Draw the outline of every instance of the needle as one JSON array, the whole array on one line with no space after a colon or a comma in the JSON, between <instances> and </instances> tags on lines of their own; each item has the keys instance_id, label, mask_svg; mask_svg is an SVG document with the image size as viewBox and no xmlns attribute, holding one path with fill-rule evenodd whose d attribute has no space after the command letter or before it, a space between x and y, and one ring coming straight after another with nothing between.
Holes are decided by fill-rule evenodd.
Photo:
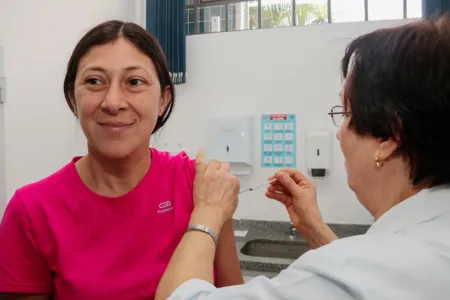
<instances>
[{"instance_id":1,"label":"needle","mask_svg":"<svg viewBox=\"0 0 450 300\"><path fill-rule=\"evenodd\" d=\"M268 185L273 182L277 180L277 179L274 178L274 179L266 181L266 182L250 187L240 191L239 194L246 193L244 192L249 192L254 190Z\"/></svg>"}]
</instances>

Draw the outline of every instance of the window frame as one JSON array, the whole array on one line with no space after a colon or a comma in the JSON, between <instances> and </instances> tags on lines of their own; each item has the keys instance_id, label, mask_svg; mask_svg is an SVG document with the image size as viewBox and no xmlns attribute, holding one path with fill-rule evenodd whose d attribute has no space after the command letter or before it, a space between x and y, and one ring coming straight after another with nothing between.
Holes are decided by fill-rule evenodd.
<instances>
[{"instance_id":1,"label":"window frame","mask_svg":"<svg viewBox=\"0 0 450 300\"><path fill-rule=\"evenodd\" d=\"M221 5L225 5L225 30L221 32L231 32L228 30L229 25L228 6L232 4L244 2L250 2L257 1L258 5L258 25L257 29L266 29L262 27L262 0L193 0L194 4L186 5L186 10L190 9L194 9L195 14L194 29L195 27L194 33L188 35L208 34L211 32L200 33L199 8L206 7L216 6ZM340 1L338 0L327 0L327 24L332 24L332 16L331 1ZM369 13L369 0L364 0L364 21L368 21ZM403 19L407 19L407 6L408 0L403 0ZM292 12L292 26L297 26L296 21L296 9L293 9ZM292 7L295 8L297 0L291 0Z\"/></svg>"}]
</instances>

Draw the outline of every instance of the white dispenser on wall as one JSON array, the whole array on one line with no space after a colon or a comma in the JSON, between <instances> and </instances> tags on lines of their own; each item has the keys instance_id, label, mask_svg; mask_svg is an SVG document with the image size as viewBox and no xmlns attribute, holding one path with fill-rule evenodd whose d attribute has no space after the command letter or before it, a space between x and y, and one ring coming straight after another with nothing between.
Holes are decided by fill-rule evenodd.
<instances>
[{"instance_id":1,"label":"white dispenser on wall","mask_svg":"<svg viewBox=\"0 0 450 300\"><path fill-rule=\"evenodd\" d=\"M306 166L311 176L316 177L323 177L329 172L331 167L332 152L332 135L331 131L325 130L314 130L306 132Z\"/></svg>"},{"instance_id":2,"label":"white dispenser on wall","mask_svg":"<svg viewBox=\"0 0 450 300\"><path fill-rule=\"evenodd\" d=\"M252 116L244 116L242 117L221 117L210 119L208 125L208 134L206 140L205 155L208 160L213 159L230 163L231 169L231 173L237 175L247 175L251 174L253 164L254 144L254 120Z\"/></svg>"}]
</instances>

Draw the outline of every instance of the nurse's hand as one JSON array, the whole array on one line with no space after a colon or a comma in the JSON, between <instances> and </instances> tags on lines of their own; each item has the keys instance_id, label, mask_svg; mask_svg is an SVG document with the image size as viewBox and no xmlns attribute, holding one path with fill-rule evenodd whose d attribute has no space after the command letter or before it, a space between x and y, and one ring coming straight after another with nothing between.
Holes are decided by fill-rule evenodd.
<instances>
[{"instance_id":1,"label":"nurse's hand","mask_svg":"<svg viewBox=\"0 0 450 300\"><path fill-rule=\"evenodd\" d=\"M266 194L267 197L278 201L285 205L290 218L297 230L301 232L312 248L316 248L322 245L327 244L337 237L326 224L322 217L318 206L316 188L314 184L309 181L307 177L300 172L294 169L282 169L269 179L271 180L275 179L267 189Z\"/></svg>"},{"instance_id":2,"label":"nurse's hand","mask_svg":"<svg viewBox=\"0 0 450 300\"><path fill-rule=\"evenodd\" d=\"M238 201L238 195L240 188L239 180L229 172L230 167L228 163L213 160L206 164L204 160L204 156L203 152L198 152L196 158L195 170L196 170L193 193L194 197L194 211L191 218L191 222L196 222L209 227L219 233L224 223L231 218L237 207Z\"/></svg>"},{"instance_id":3,"label":"nurse's hand","mask_svg":"<svg viewBox=\"0 0 450 300\"><path fill-rule=\"evenodd\" d=\"M306 226L311 226L311 224L321 217L317 202L316 191L316 187L300 172L294 169L281 169L273 176L268 179L270 180L277 179L267 188L266 195L267 197L278 201L284 204L295 227L299 230Z\"/></svg>"}]
</instances>

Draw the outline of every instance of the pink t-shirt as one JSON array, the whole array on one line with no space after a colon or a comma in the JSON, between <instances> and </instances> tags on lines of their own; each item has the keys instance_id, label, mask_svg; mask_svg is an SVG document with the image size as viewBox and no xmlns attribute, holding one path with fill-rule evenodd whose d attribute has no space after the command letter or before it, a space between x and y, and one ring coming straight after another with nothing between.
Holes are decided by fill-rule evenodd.
<instances>
[{"instance_id":1,"label":"pink t-shirt","mask_svg":"<svg viewBox=\"0 0 450 300\"><path fill-rule=\"evenodd\" d=\"M188 224L193 207L193 183L195 172L194 163L184 152L172 157L167 153L151 149L152 161L150 169L141 182L128 194L115 198L104 197L93 192L82 182L75 168L75 163L79 157L54 174L42 180L19 189L10 201L0 227L0 292L39 293L54 293L55 299L69 300L74 299L118 300L123 299L152 299L162 275Z\"/></svg>"}]
</instances>

